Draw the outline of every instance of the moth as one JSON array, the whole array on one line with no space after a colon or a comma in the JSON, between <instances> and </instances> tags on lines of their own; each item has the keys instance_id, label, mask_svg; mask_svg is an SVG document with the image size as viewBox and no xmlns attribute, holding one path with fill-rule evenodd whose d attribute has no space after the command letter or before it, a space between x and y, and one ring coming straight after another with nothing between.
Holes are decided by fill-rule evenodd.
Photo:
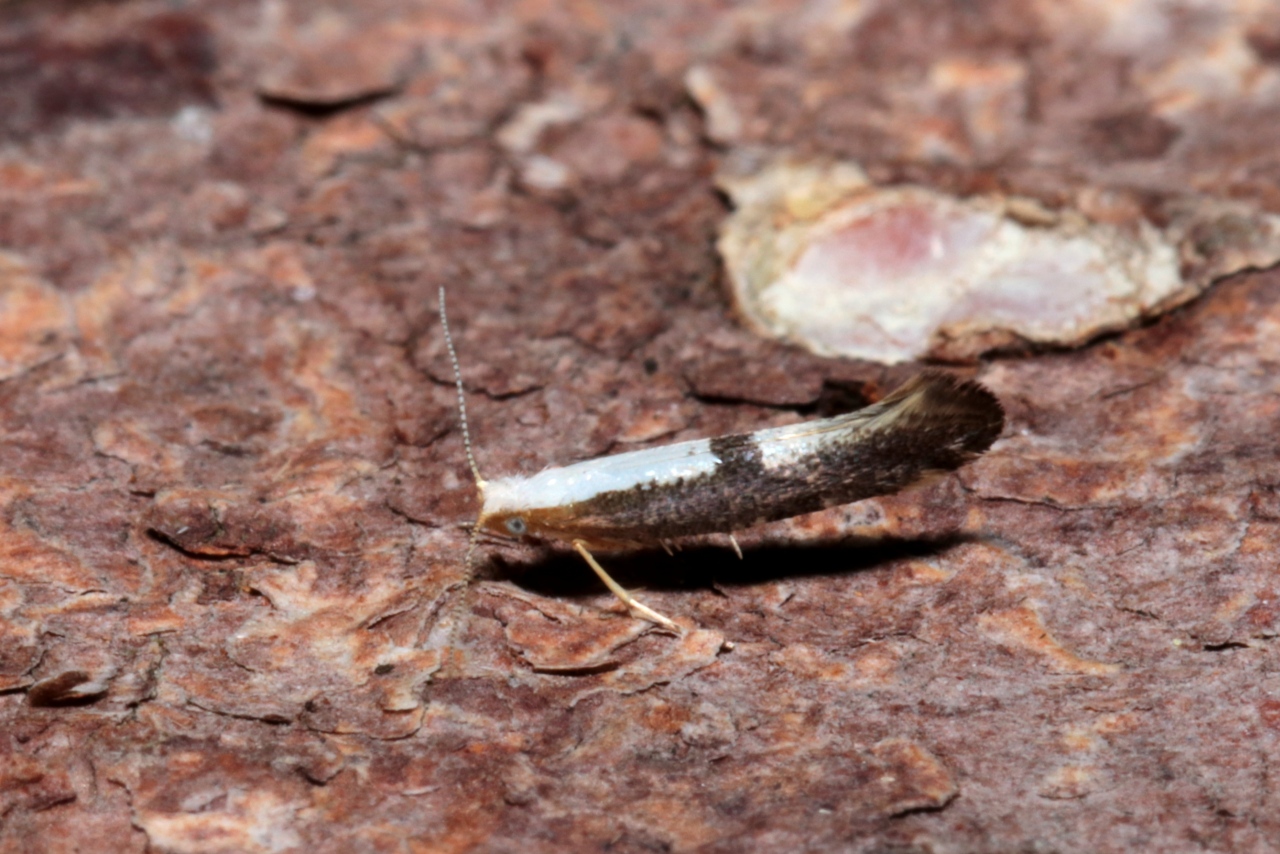
<instances>
[{"instance_id":1,"label":"moth","mask_svg":"<svg viewBox=\"0 0 1280 854\"><path fill-rule=\"evenodd\" d=\"M481 505L467 557L469 567L477 536L482 532L518 539L556 540L568 543L632 612L679 634L676 623L635 599L609 576L591 551L645 548L691 536L731 532L920 485L963 466L987 450L1004 429L1004 411L996 396L983 386L939 371L924 371L875 404L846 414L748 433L693 440L551 467L531 476L513 476L484 480L476 464L466 416L464 387L445 312L444 291L440 292L441 325L454 372L465 453L477 486Z\"/></svg>"}]
</instances>

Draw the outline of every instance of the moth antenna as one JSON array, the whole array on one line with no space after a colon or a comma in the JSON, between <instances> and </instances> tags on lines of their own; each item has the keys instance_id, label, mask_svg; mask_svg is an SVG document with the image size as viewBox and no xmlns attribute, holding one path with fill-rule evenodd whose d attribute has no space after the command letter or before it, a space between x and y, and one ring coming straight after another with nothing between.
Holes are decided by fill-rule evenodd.
<instances>
[{"instance_id":1,"label":"moth antenna","mask_svg":"<svg viewBox=\"0 0 1280 854\"><path fill-rule=\"evenodd\" d=\"M474 525L469 538L464 564L467 578L471 578L473 567L473 556L481 533L481 529L479 525Z\"/></svg>"},{"instance_id":2,"label":"moth antenna","mask_svg":"<svg viewBox=\"0 0 1280 854\"><path fill-rule=\"evenodd\" d=\"M445 302L445 288L441 285L439 292L440 316L443 334L455 376L459 412L466 458L478 488L483 489L485 482L480 473L473 453L465 402L465 393L458 360L448 325ZM468 555L468 566L470 562L470 549ZM473 535L472 548L476 540Z\"/></svg>"}]
</instances>

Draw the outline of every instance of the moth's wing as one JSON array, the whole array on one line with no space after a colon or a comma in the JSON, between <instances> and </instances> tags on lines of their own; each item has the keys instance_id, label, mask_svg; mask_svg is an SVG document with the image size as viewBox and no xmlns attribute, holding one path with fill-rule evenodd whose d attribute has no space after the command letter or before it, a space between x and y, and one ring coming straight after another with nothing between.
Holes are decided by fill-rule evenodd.
<instances>
[{"instance_id":1,"label":"moth's wing","mask_svg":"<svg viewBox=\"0 0 1280 854\"><path fill-rule=\"evenodd\" d=\"M489 483L486 490L486 508L493 512L526 510L532 508L565 507L593 499L603 493L648 488L713 472L719 461L711 452L709 440L701 439L595 458L564 466L550 467L528 477L499 478Z\"/></svg>"},{"instance_id":2,"label":"moth's wing","mask_svg":"<svg viewBox=\"0 0 1280 854\"><path fill-rule=\"evenodd\" d=\"M827 442L853 442L891 431L905 431L925 441L951 447L969 457L986 449L998 437L1003 425L1003 411L994 396L982 386L941 373L925 371L876 404L845 415L712 439L699 439L601 457L561 467L548 468L531 477L490 483L491 490L512 493L501 503L514 507L564 506L589 499L603 492L654 487L711 474L724 462L726 454L754 456L766 469L817 454Z\"/></svg>"}]
</instances>

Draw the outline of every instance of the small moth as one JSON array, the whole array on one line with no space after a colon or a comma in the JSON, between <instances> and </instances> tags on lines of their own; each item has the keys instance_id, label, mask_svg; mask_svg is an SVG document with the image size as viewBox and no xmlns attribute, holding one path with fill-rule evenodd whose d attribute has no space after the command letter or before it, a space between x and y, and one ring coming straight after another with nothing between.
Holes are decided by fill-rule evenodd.
<instances>
[{"instance_id":1,"label":"small moth","mask_svg":"<svg viewBox=\"0 0 1280 854\"><path fill-rule=\"evenodd\" d=\"M481 507L472 537L472 550L481 531L509 538L553 539L569 543L625 605L645 618L679 633L674 622L636 600L611 578L593 556L592 549L627 549L650 546L689 536L725 533L905 489L957 469L986 451L1003 430L1004 412L997 398L982 385L933 370L921 373L875 404L847 414L748 433L694 440L591 459L565 466L549 467L534 475L483 479L475 462L466 417L464 388L445 313L443 288L440 303L442 329L455 374L465 451L479 491Z\"/></svg>"}]
</instances>

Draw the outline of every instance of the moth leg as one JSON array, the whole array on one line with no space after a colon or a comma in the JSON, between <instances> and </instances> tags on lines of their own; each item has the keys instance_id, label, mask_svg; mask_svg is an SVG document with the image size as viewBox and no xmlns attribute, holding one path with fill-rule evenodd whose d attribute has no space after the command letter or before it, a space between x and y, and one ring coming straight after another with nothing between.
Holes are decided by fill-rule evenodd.
<instances>
[{"instance_id":1,"label":"moth leg","mask_svg":"<svg viewBox=\"0 0 1280 854\"><path fill-rule=\"evenodd\" d=\"M632 611L661 626L678 634L683 634L682 629L674 622L635 599L627 591L614 581L589 552L584 541L576 538L572 543L573 547L585 560L615 596Z\"/></svg>"},{"instance_id":2,"label":"moth leg","mask_svg":"<svg viewBox=\"0 0 1280 854\"><path fill-rule=\"evenodd\" d=\"M674 555L671 545L668 541L664 540L659 540L659 542L663 548L670 557Z\"/></svg>"},{"instance_id":3,"label":"moth leg","mask_svg":"<svg viewBox=\"0 0 1280 854\"><path fill-rule=\"evenodd\" d=\"M736 539L732 533L727 534L732 547L736 554L739 560L743 560L743 553Z\"/></svg>"}]
</instances>

